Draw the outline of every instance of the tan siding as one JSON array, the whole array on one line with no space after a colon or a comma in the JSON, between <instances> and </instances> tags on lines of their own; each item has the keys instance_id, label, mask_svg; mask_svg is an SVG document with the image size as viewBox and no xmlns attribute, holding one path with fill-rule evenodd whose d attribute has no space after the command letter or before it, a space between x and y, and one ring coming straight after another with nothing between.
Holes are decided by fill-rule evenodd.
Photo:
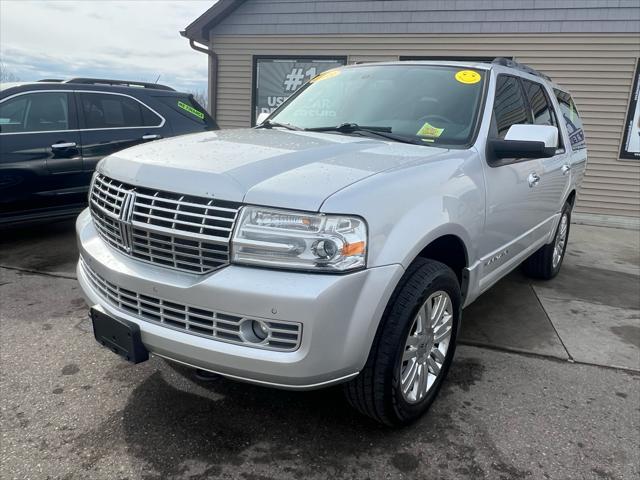
<instances>
[{"instance_id":1,"label":"tan siding","mask_svg":"<svg viewBox=\"0 0 640 480\"><path fill-rule=\"evenodd\" d=\"M348 56L350 63L394 60L401 56L511 56L548 74L558 83L572 92L584 120L589 150L589 163L577 207L578 212L611 215L640 216L640 162L619 160L618 155L636 60L640 55L640 44L636 34L604 34L582 35L578 34L468 35L417 35L259 35L214 36L212 42L213 50L220 56L217 119L223 128L246 127L251 121L252 55L331 55Z\"/></svg>"}]
</instances>

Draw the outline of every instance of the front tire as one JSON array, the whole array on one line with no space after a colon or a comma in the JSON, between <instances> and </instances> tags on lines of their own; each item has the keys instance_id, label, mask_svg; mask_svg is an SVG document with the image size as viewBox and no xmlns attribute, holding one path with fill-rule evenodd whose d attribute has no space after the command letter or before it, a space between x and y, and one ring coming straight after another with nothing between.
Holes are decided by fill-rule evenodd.
<instances>
[{"instance_id":1,"label":"front tire","mask_svg":"<svg viewBox=\"0 0 640 480\"><path fill-rule=\"evenodd\" d=\"M436 397L450 366L454 355L457 335L461 316L461 294L457 277L449 267L439 262L420 258L415 261L407 271L388 304L364 368L357 377L345 385L345 392L348 400L357 410L379 422L392 426L410 424L426 412Z\"/></svg>"},{"instance_id":2,"label":"front tire","mask_svg":"<svg viewBox=\"0 0 640 480\"><path fill-rule=\"evenodd\" d=\"M571 214L572 206L568 201L563 208L558 226L552 242L543 246L522 263L522 269L526 276L537 279L549 280L555 277L559 273L566 250L568 242L571 219Z\"/></svg>"}]
</instances>

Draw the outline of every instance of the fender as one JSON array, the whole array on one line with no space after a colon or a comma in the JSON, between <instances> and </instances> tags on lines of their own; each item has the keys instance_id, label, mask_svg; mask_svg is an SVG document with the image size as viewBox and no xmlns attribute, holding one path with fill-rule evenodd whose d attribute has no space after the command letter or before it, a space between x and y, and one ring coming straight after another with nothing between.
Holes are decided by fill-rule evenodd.
<instances>
[{"instance_id":1,"label":"fender","mask_svg":"<svg viewBox=\"0 0 640 480\"><path fill-rule=\"evenodd\" d=\"M330 196L324 203L321 211L328 213L351 213L363 217L370 227L369 236L368 267L374 267L392 264L401 264L406 269L425 247L434 240L445 235L453 235L459 238L466 248L468 265L473 263L477 256L477 247L472 239L481 237L485 219L485 201L484 180L480 156L473 150L451 150L441 155L372 176L354 184Z\"/></svg>"}]
</instances>

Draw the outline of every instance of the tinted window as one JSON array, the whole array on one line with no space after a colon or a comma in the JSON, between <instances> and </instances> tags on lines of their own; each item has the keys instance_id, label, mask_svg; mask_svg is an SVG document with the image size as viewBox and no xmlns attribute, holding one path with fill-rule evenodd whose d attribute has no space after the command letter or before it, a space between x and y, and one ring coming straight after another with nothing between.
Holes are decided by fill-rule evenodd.
<instances>
[{"instance_id":1,"label":"tinted window","mask_svg":"<svg viewBox=\"0 0 640 480\"><path fill-rule=\"evenodd\" d=\"M494 103L494 118L497 129L497 134L500 139L504 139L510 127L515 124L530 124L531 122L528 112L528 107L519 82L516 78L504 75L499 75L497 81L495 102Z\"/></svg>"},{"instance_id":2,"label":"tinted window","mask_svg":"<svg viewBox=\"0 0 640 480\"><path fill-rule=\"evenodd\" d=\"M31 93L12 98L0 104L0 129L1 133L65 130L69 129L69 121L68 94L64 92L44 92L42 93Z\"/></svg>"},{"instance_id":3,"label":"tinted window","mask_svg":"<svg viewBox=\"0 0 640 480\"><path fill-rule=\"evenodd\" d=\"M479 111L485 80L485 71L464 68L417 65L362 66L326 71L313 79L287 100L271 118L274 122L287 123L303 128L322 128L336 126L347 123L376 127L427 144L465 145L471 141Z\"/></svg>"},{"instance_id":4,"label":"tinted window","mask_svg":"<svg viewBox=\"0 0 640 480\"><path fill-rule=\"evenodd\" d=\"M131 98L120 95L104 94L80 93L81 105L84 115L85 128L115 128L147 126L159 126L162 119L139 102Z\"/></svg>"},{"instance_id":5,"label":"tinted window","mask_svg":"<svg viewBox=\"0 0 640 480\"><path fill-rule=\"evenodd\" d=\"M183 117L202 126L208 126L212 128L218 128L212 117L208 114L204 107L199 104L192 95L188 95L178 96L172 95L170 96L155 96L156 99L159 100Z\"/></svg>"},{"instance_id":6,"label":"tinted window","mask_svg":"<svg viewBox=\"0 0 640 480\"><path fill-rule=\"evenodd\" d=\"M584 149L586 146L582 121L571 97L568 93L555 89L553 89L560 107L560 111L567 127L571 145L573 150Z\"/></svg>"},{"instance_id":7,"label":"tinted window","mask_svg":"<svg viewBox=\"0 0 640 480\"><path fill-rule=\"evenodd\" d=\"M523 80L523 85L532 111L534 124L539 125L557 126L553 112L553 109L543 88L540 84L526 80Z\"/></svg>"}]
</instances>

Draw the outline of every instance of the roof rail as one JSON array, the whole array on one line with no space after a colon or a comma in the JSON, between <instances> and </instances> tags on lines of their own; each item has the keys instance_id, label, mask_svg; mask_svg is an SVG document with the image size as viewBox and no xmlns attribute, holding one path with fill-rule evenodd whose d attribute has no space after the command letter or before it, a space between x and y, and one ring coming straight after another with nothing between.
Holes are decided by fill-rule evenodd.
<instances>
[{"instance_id":1,"label":"roof rail","mask_svg":"<svg viewBox=\"0 0 640 480\"><path fill-rule=\"evenodd\" d=\"M84 84L101 85L126 86L137 87L160 90L175 91L174 89L168 86L160 84L134 81L116 80L92 78L74 78L66 81L66 83Z\"/></svg>"},{"instance_id":2,"label":"roof rail","mask_svg":"<svg viewBox=\"0 0 640 480\"><path fill-rule=\"evenodd\" d=\"M522 64L510 59L502 57L496 57L491 63L512 68L534 75L543 78L548 81L552 81L550 77L526 65Z\"/></svg>"},{"instance_id":3,"label":"roof rail","mask_svg":"<svg viewBox=\"0 0 640 480\"><path fill-rule=\"evenodd\" d=\"M42 79L37 81L38 82L54 82L59 83L64 81L61 79Z\"/></svg>"}]
</instances>

